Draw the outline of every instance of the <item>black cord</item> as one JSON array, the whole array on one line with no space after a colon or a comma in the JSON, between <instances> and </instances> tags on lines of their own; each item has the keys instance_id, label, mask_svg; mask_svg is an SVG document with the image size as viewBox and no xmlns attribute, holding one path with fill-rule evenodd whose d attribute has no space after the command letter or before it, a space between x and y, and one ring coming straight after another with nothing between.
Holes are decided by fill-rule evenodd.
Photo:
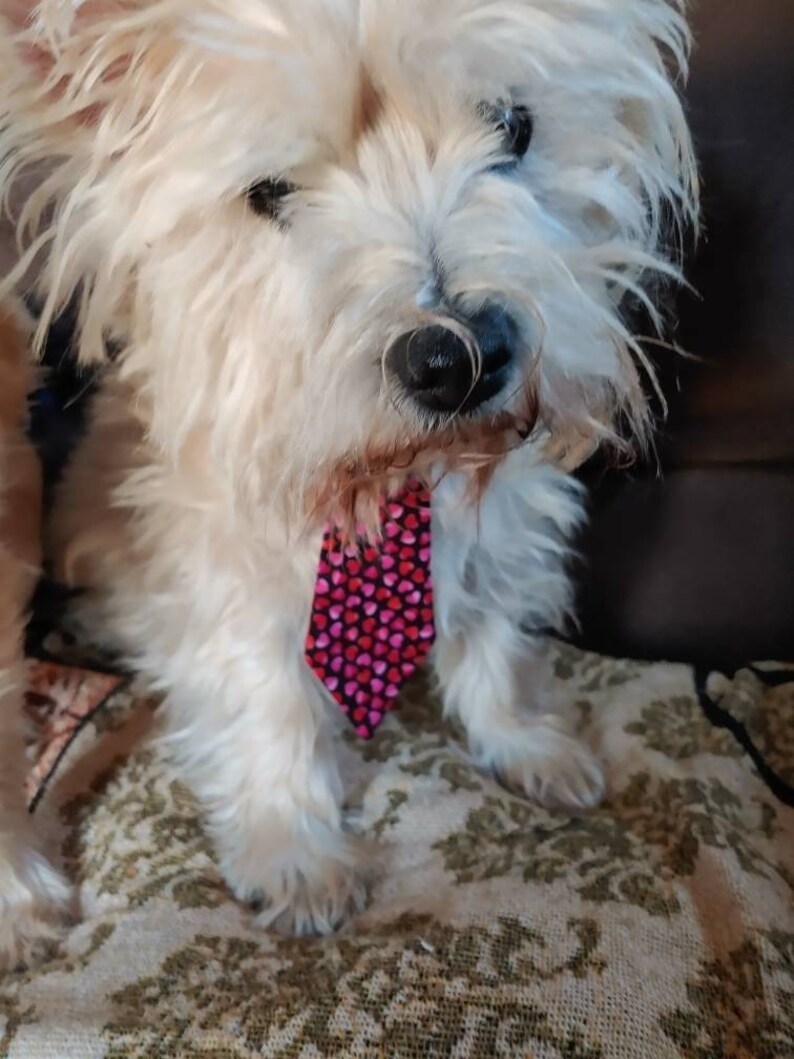
<instances>
[{"instance_id":1,"label":"black cord","mask_svg":"<svg viewBox=\"0 0 794 1059\"><path fill-rule=\"evenodd\" d=\"M710 695L707 688L708 679L713 670L695 666L693 673L698 699L706 717L714 726L728 730L751 759L763 781L775 797L786 806L794 807L794 787L775 772L767 763L750 736L745 725L717 703ZM790 682L794 683L794 671L766 672L750 666L751 671L769 686L779 686Z\"/></svg>"}]
</instances>

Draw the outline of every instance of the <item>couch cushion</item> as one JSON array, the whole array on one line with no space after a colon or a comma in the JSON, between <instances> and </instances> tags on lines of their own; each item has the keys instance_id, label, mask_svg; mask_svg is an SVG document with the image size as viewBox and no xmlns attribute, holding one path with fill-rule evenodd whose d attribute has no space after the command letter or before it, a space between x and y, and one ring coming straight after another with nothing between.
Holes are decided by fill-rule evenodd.
<instances>
[{"instance_id":1,"label":"couch cushion","mask_svg":"<svg viewBox=\"0 0 794 1059\"><path fill-rule=\"evenodd\" d=\"M547 812L511 794L473 768L456 732L441 721L437 703L420 681L369 745L348 733L339 746L351 809L378 844L373 853L370 908L336 939L294 941L261 933L226 891L212 858L197 807L150 742L158 721L154 704L132 685L119 690L83 725L37 809L79 888L84 917L43 968L0 981L0 1053L11 1059L49 1059L56 1056L156 1057L417 1057L576 1059L753 1059L794 1054L794 812L773 797L729 733L710 727L701 708L704 700L739 717L777 774L794 781L794 683L794 672L761 669L695 674L687 666L611 661L556 645L552 654L555 696L601 750L609 766L609 802L586 817Z\"/></svg>"}]
</instances>

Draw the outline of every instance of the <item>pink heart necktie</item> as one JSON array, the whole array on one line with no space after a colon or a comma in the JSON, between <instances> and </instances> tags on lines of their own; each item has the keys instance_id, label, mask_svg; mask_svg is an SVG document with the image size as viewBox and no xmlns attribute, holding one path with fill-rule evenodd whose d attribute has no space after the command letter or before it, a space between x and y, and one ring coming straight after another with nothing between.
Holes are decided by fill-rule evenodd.
<instances>
[{"instance_id":1,"label":"pink heart necktie","mask_svg":"<svg viewBox=\"0 0 794 1059\"><path fill-rule=\"evenodd\" d=\"M344 544L336 527L329 527L324 535L305 654L309 665L351 721L360 737L369 739L398 698L402 686L429 653L435 637L431 570L431 517L430 494L422 484L411 479L400 493L383 504L379 544Z\"/></svg>"}]
</instances>

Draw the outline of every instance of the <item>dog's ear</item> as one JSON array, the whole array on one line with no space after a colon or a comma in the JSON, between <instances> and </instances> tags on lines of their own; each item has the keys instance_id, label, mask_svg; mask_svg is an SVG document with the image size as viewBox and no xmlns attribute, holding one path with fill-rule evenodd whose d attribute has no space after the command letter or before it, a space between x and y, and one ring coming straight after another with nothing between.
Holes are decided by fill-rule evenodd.
<instances>
[{"instance_id":1,"label":"dog's ear","mask_svg":"<svg viewBox=\"0 0 794 1059\"><path fill-rule=\"evenodd\" d=\"M156 73L167 70L173 56L175 15L183 5L173 0L0 0L0 207L12 213L21 250L19 264L9 277L0 276L0 290L32 280L44 309L38 340L43 341L44 327L79 287L88 290L103 266L98 255L98 227L102 220L92 203L96 188L105 185L115 160L122 155L154 105L163 86ZM92 356L97 356L103 345L99 334L92 343Z\"/></svg>"},{"instance_id":2,"label":"dog's ear","mask_svg":"<svg viewBox=\"0 0 794 1059\"><path fill-rule=\"evenodd\" d=\"M0 110L6 123L20 120L29 126L29 131L45 137L51 135L58 146L63 147L63 132L74 133L75 127L88 128L96 124L103 111L118 95L118 83L134 61L142 57L142 35L136 32L136 18L146 5L139 0L0 0L0 61L2 65Z\"/></svg>"}]
</instances>

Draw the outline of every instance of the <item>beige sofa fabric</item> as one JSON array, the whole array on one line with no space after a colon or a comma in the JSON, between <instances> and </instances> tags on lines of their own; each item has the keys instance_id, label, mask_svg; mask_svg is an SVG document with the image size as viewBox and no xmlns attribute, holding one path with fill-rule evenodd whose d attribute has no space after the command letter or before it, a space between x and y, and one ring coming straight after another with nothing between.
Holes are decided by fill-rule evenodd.
<instances>
[{"instance_id":1,"label":"beige sofa fabric","mask_svg":"<svg viewBox=\"0 0 794 1059\"><path fill-rule=\"evenodd\" d=\"M690 668L612 661L555 646L556 693L577 717L609 762L610 796L603 808L581 819L535 808L477 772L421 682L371 745L341 736L350 805L376 839L369 910L339 937L323 940L284 940L253 930L247 913L230 899L212 862L196 806L151 745L157 705L128 689L117 692L76 740L38 808L80 888L84 917L44 967L0 981L0 1055L13 1059L185 1057L189 1059L349 1056L571 1059L791 1059L794 1053L794 811L775 801L729 733L713 729L703 717ZM732 677L710 674L708 693L745 722L777 771L794 780L794 684L770 687L749 668Z\"/></svg>"}]
</instances>

